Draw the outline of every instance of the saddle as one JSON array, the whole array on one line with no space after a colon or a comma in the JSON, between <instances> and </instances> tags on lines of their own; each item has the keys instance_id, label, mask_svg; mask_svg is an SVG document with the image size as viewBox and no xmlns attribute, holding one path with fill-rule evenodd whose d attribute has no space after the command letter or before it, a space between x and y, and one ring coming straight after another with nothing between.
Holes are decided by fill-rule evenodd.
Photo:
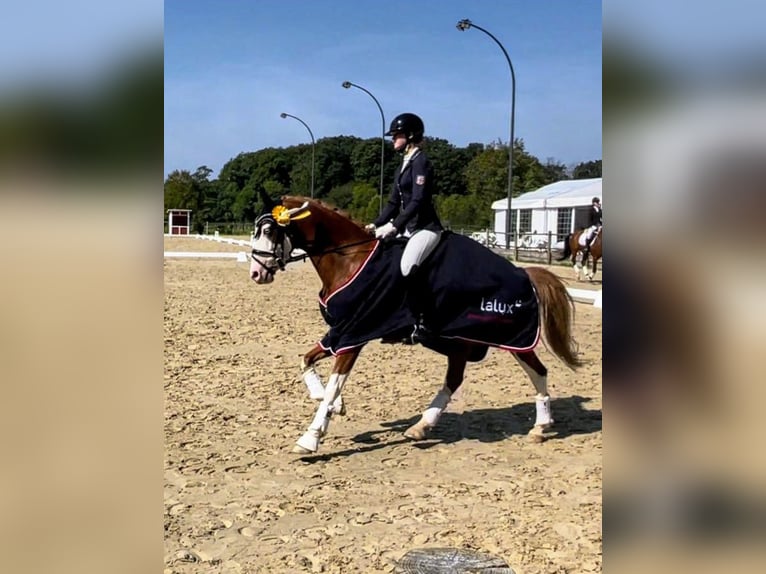
<instances>
[{"instance_id":1,"label":"saddle","mask_svg":"<svg viewBox=\"0 0 766 574\"><path fill-rule=\"evenodd\" d=\"M592 246L598 234L599 226L593 226L583 231L578 238L578 243L580 247Z\"/></svg>"}]
</instances>

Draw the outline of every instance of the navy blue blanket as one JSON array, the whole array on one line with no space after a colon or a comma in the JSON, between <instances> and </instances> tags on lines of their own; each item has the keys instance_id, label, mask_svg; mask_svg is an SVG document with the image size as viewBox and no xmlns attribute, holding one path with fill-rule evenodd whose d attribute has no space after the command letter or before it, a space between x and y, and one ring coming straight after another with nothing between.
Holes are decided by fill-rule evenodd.
<instances>
[{"instance_id":1,"label":"navy blue blanket","mask_svg":"<svg viewBox=\"0 0 766 574\"><path fill-rule=\"evenodd\" d=\"M423 310L428 327L441 338L467 340L516 351L528 350L535 347L539 339L539 313L536 295L526 272L470 238L445 231L440 243L418 273L411 287L425 294ZM407 282L401 275L399 263L405 245L401 240L378 243L366 262L351 280L331 295L320 293L320 309L330 329L319 344L336 355L390 334L414 329L415 320L406 302ZM430 346L441 353L440 345Z\"/></svg>"}]
</instances>

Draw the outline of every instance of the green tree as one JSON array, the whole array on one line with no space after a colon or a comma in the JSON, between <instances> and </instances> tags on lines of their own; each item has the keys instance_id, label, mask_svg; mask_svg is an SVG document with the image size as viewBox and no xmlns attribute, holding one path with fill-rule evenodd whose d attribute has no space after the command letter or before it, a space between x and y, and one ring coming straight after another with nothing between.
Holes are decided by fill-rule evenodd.
<instances>
[{"instance_id":1,"label":"green tree","mask_svg":"<svg viewBox=\"0 0 766 574\"><path fill-rule=\"evenodd\" d=\"M378 216L379 210L379 187L374 187L368 183L355 183L352 192L353 197L350 205L348 208L349 214L356 220L360 222L367 223L371 222Z\"/></svg>"},{"instance_id":2,"label":"green tree","mask_svg":"<svg viewBox=\"0 0 766 574\"><path fill-rule=\"evenodd\" d=\"M477 212L477 204L472 196L456 195L449 196L438 196L436 199L437 210L444 225L452 229L458 228L464 226L474 226L482 219Z\"/></svg>"},{"instance_id":3,"label":"green tree","mask_svg":"<svg viewBox=\"0 0 766 574\"><path fill-rule=\"evenodd\" d=\"M507 150L500 147L486 149L474 157L465 169L465 175L468 193L476 208L476 215L472 224L484 226L489 224L492 214L491 203L506 196L508 172L508 155Z\"/></svg>"},{"instance_id":4,"label":"green tree","mask_svg":"<svg viewBox=\"0 0 766 574\"><path fill-rule=\"evenodd\" d=\"M574 167L572 175L573 179L579 179L598 178L602 177L602 160L591 160L593 161L583 162Z\"/></svg>"}]
</instances>

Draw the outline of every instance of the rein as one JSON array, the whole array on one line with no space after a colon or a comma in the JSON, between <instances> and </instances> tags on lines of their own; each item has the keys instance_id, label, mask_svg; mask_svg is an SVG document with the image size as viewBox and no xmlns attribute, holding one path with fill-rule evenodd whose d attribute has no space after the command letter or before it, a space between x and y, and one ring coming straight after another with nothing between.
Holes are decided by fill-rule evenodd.
<instances>
[{"instance_id":1,"label":"rein","mask_svg":"<svg viewBox=\"0 0 766 574\"><path fill-rule=\"evenodd\" d=\"M372 242L377 240L377 238L370 238L329 249L322 251L310 254L307 252L302 255L290 256L286 262L286 264L296 261L304 260L313 256L321 256L330 253L340 252L344 249Z\"/></svg>"},{"instance_id":2,"label":"rein","mask_svg":"<svg viewBox=\"0 0 766 574\"><path fill-rule=\"evenodd\" d=\"M285 261L282 255L277 251L281 249L280 241L275 242L275 246L273 252L251 249L251 259L257 263L267 271L273 275L278 269L284 270L286 265L293 262L301 261L314 256L321 256L330 253L339 252L347 248L369 243L378 239L371 236L371 238L335 247L318 252L312 253L307 252L302 255L289 255ZM276 261L277 267L271 268L260 261L256 256L267 257L273 257Z\"/></svg>"}]
</instances>

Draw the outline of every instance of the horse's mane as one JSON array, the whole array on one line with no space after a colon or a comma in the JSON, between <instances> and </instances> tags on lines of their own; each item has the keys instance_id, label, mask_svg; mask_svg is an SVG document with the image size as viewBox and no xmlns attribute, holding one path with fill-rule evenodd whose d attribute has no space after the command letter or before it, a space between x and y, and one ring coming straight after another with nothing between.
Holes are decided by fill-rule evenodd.
<instances>
[{"instance_id":1,"label":"horse's mane","mask_svg":"<svg viewBox=\"0 0 766 574\"><path fill-rule=\"evenodd\" d=\"M311 208L322 211L332 218L340 219L353 224L362 229L364 228L364 224L356 220L349 214L345 211L331 204L318 199L314 199L303 196L283 196L281 201L295 203L296 206L302 205L304 202L308 202Z\"/></svg>"}]
</instances>

